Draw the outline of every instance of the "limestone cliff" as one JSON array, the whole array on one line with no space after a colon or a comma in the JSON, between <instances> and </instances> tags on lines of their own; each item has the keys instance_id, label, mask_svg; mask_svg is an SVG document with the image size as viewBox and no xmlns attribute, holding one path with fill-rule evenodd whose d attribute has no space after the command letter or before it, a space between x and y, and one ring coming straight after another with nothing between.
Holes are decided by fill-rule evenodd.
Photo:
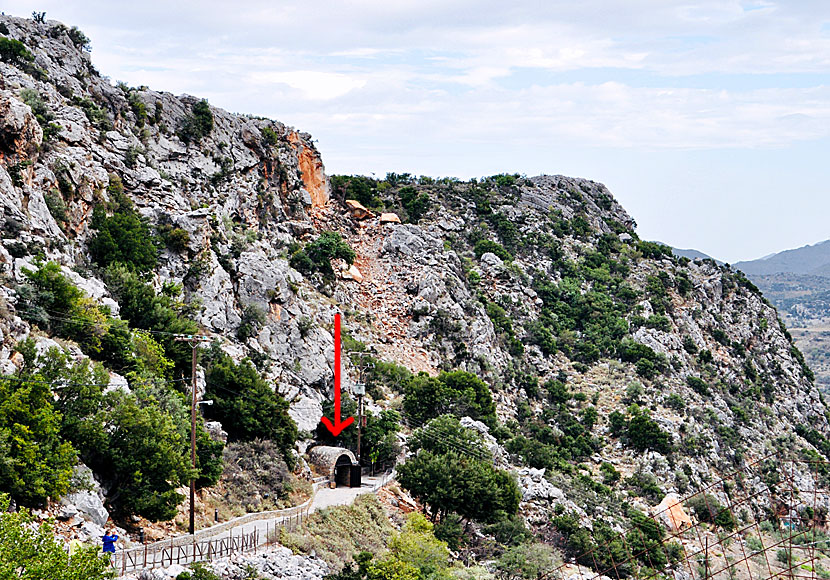
<instances>
[{"instance_id":1,"label":"limestone cliff","mask_svg":"<svg viewBox=\"0 0 830 580\"><path fill-rule=\"evenodd\" d=\"M113 84L96 71L79 35L61 24L1 16L0 32L23 43L33 56L32 62L0 62L0 205L3 234L0 263L3 276L0 363L7 373L15 369L15 345L33 330L15 311L15 287L37 256L60 263L66 275L94 299L118 309L87 250L94 207L111 201L108 186L118 177L140 213L153 228L173 227L187 232L185 248L163 248L151 281L159 291L167 281L181 284L204 332L223 338L223 349L238 359L249 355L289 400L300 430L313 431L332 386L332 315L343 311L349 333L379 357L427 373L461 367L487 379L509 432L498 434L514 465L524 464L529 514L564 500L561 491L526 469L538 463L515 442L536 428L563 444L571 417L597 414L587 425L588 452L576 457L593 477L607 461L623 474L651 473L664 491L684 491L770 450L811 448L795 431L797 424L828 434L825 404L775 310L744 277L713 262L675 258L667 248L638 240L634 221L601 183L560 176L497 176L469 182L392 175L351 189L347 178L335 196L310 136L273 120L233 114L210 106L210 130L194 130L200 99ZM338 231L356 252L356 272L331 279L300 273L288 264L293 251L325 231ZM643 408L669 438L675 455L668 461L666 449L631 446L610 419L612 413L640 413ZM342 200L360 190L371 209L396 212L406 224L371 216L356 220ZM236 338L247 308L254 306L265 316L245 339ZM561 403L570 411L551 413L559 383L570 393ZM398 405L394 390L381 391L372 405Z\"/></svg>"}]
</instances>

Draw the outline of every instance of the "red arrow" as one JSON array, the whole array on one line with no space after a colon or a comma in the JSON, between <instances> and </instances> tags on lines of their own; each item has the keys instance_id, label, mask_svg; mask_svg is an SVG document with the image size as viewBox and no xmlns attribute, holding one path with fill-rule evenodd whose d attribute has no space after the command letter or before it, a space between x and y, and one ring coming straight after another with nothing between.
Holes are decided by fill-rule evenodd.
<instances>
[{"instance_id":1,"label":"red arrow","mask_svg":"<svg viewBox=\"0 0 830 580\"><path fill-rule=\"evenodd\" d=\"M340 370L340 347L341 317L341 313L335 313L335 328L334 339L335 343L334 360L334 425L329 419L324 416L320 420L336 438L345 428L354 422L354 417L349 417L341 421Z\"/></svg>"}]
</instances>

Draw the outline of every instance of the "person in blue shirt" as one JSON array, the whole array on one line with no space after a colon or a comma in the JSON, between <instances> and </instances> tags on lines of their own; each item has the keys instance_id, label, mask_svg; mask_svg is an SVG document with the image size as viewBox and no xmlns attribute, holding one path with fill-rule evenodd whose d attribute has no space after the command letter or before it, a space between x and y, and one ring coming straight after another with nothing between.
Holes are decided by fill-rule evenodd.
<instances>
[{"instance_id":1,"label":"person in blue shirt","mask_svg":"<svg viewBox=\"0 0 830 580\"><path fill-rule=\"evenodd\" d=\"M115 553L115 543L118 539L118 535L113 533L113 529L108 529L103 537L102 535L103 547L103 552L108 553Z\"/></svg>"}]
</instances>

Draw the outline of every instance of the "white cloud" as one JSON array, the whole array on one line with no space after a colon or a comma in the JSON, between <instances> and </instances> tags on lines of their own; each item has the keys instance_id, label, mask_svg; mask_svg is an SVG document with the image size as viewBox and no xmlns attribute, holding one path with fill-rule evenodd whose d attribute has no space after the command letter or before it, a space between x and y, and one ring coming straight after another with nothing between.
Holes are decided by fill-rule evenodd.
<instances>
[{"instance_id":1,"label":"white cloud","mask_svg":"<svg viewBox=\"0 0 830 580\"><path fill-rule=\"evenodd\" d=\"M356 89L362 88L366 84L366 80L343 74L319 71L305 70L287 71L255 72L250 74L251 82L258 84L266 84L281 83L302 91L306 98L316 100L328 100L340 97Z\"/></svg>"}]
</instances>

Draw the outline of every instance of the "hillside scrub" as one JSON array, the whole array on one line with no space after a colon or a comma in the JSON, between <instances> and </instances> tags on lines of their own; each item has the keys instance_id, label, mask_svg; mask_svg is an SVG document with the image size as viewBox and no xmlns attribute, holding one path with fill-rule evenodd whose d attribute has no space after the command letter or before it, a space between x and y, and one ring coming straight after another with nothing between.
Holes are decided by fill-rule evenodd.
<instances>
[{"instance_id":1,"label":"hillside scrub","mask_svg":"<svg viewBox=\"0 0 830 580\"><path fill-rule=\"evenodd\" d=\"M340 506L329 508L313 513L306 522L300 532L290 532L281 527L279 539L281 544L295 551L308 554L313 551L328 564L331 570L338 571L345 565L353 561L356 553L365 551L375 554L384 553L391 538L393 529L380 503L373 494L365 494L358 497L351 506Z\"/></svg>"}]
</instances>

